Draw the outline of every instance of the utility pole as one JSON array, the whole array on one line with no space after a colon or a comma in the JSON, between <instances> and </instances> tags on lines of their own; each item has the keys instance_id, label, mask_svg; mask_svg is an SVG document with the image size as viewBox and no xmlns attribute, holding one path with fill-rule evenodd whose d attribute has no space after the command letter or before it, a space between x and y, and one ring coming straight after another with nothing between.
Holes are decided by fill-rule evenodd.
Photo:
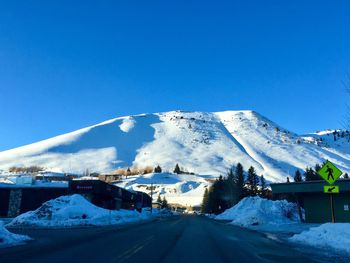
<instances>
[{"instance_id":1,"label":"utility pole","mask_svg":"<svg viewBox=\"0 0 350 263\"><path fill-rule=\"evenodd\" d=\"M330 201L331 213L331 217L332 223L335 223L334 207L333 198L333 194L330 194Z\"/></svg>"}]
</instances>

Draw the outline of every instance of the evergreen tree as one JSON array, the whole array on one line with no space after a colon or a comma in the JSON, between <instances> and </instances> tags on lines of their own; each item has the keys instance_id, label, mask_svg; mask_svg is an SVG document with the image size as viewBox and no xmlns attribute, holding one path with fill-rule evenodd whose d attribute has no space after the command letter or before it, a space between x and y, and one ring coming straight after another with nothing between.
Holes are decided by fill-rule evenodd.
<instances>
[{"instance_id":1,"label":"evergreen tree","mask_svg":"<svg viewBox=\"0 0 350 263\"><path fill-rule=\"evenodd\" d=\"M209 187L208 194L208 199L206 209L206 213L210 213L210 214L214 213L214 208L215 204L214 203L214 186L215 182L213 185Z\"/></svg>"},{"instance_id":2,"label":"evergreen tree","mask_svg":"<svg viewBox=\"0 0 350 263\"><path fill-rule=\"evenodd\" d=\"M294 178L294 182L302 182L303 181L301 173L299 170L296 170Z\"/></svg>"},{"instance_id":3,"label":"evergreen tree","mask_svg":"<svg viewBox=\"0 0 350 263\"><path fill-rule=\"evenodd\" d=\"M181 170L178 164L177 163L174 169L174 173L179 174L181 173Z\"/></svg>"},{"instance_id":4,"label":"evergreen tree","mask_svg":"<svg viewBox=\"0 0 350 263\"><path fill-rule=\"evenodd\" d=\"M345 173L343 177L345 179L349 179L349 177L348 173Z\"/></svg>"},{"instance_id":5,"label":"evergreen tree","mask_svg":"<svg viewBox=\"0 0 350 263\"><path fill-rule=\"evenodd\" d=\"M244 176L243 167L239 162L236 167L235 174L235 187L237 200L235 201L238 202L244 197L244 183L245 179Z\"/></svg>"},{"instance_id":6,"label":"evergreen tree","mask_svg":"<svg viewBox=\"0 0 350 263\"><path fill-rule=\"evenodd\" d=\"M161 167L158 165L154 168L154 173L161 173L162 171Z\"/></svg>"},{"instance_id":7,"label":"evergreen tree","mask_svg":"<svg viewBox=\"0 0 350 263\"><path fill-rule=\"evenodd\" d=\"M222 212L226 209L228 208L227 195L225 192L225 186L226 182L221 175L213 184L210 188L209 192L208 203L208 209L210 213L218 214Z\"/></svg>"},{"instance_id":8,"label":"evergreen tree","mask_svg":"<svg viewBox=\"0 0 350 263\"><path fill-rule=\"evenodd\" d=\"M320 180L319 174L318 176L312 168L308 168L307 166L305 173L304 172L305 181L311 181Z\"/></svg>"},{"instance_id":9,"label":"evergreen tree","mask_svg":"<svg viewBox=\"0 0 350 263\"><path fill-rule=\"evenodd\" d=\"M315 166L315 170L316 174L319 170L321 170L322 167L318 164L316 164Z\"/></svg>"},{"instance_id":10,"label":"evergreen tree","mask_svg":"<svg viewBox=\"0 0 350 263\"><path fill-rule=\"evenodd\" d=\"M227 206L229 207L233 206L236 202L237 197L236 199L235 175L233 171L233 168L231 168L228 172L227 177L224 183L224 198L227 202Z\"/></svg>"},{"instance_id":11,"label":"evergreen tree","mask_svg":"<svg viewBox=\"0 0 350 263\"><path fill-rule=\"evenodd\" d=\"M205 193L204 191L203 199L201 207L201 212L204 213L209 213L209 192L208 188L205 188Z\"/></svg>"},{"instance_id":12,"label":"evergreen tree","mask_svg":"<svg viewBox=\"0 0 350 263\"><path fill-rule=\"evenodd\" d=\"M261 194L262 197L265 197L266 195L266 181L263 174L262 176L261 174L260 178Z\"/></svg>"},{"instance_id":13,"label":"evergreen tree","mask_svg":"<svg viewBox=\"0 0 350 263\"><path fill-rule=\"evenodd\" d=\"M162 200L160 194L159 194L157 199L157 203L160 204L162 204Z\"/></svg>"},{"instance_id":14,"label":"evergreen tree","mask_svg":"<svg viewBox=\"0 0 350 263\"><path fill-rule=\"evenodd\" d=\"M215 208L214 206L214 213L218 214L221 213L229 207L228 204L228 196L225 190L227 189L225 186L225 182L222 176L220 176L216 183L216 187L215 190L216 190L215 194L216 206Z\"/></svg>"},{"instance_id":15,"label":"evergreen tree","mask_svg":"<svg viewBox=\"0 0 350 263\"><path fill-rule=\"evenodd\" d=\"M249 195L253 195L252 196L257 194L257 187L259 180L259 179L257 175L253 166L251 166L248 171L247 182L249 193Z\"/></svg>"},{"instance_id":16,"label":"evergreen tree","mask_svg":"<svg viewBox=\"0 0 350 263\"><path fill-rule=\"evenodd\" d=\"M161 203L161 208L164 209L168 209L169 207L168 203L164 195L162 202Z\"/></svg>"}]
</instances>

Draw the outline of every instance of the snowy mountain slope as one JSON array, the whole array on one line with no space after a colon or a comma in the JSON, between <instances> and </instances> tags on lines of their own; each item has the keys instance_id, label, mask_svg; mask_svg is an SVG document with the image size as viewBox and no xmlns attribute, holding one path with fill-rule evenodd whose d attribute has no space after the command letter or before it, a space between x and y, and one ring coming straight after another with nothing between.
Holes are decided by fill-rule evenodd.
<instances>
[{"instance_id":1,"label":"snowy mountain slope","mask_svg":"<svg viewBox=\"0 0 350 263\"><path fill-rule=\"evenodd\" d=\"M263 168L264 172L270 180L279 182L281 174L293 174L297 168L304 170L308 166L312 167L317 163L321 163L327 159L335 163L345 171L349 171L350 149L350 144L344 138L343 143L347 144L347 148L343 147L340 151L335 144L330 145L322 145L318 146L316 142L313 144L306 140L307 137L301 137L293 133L286 130L255 112L251 111L230 111L226 112L215 113L221 120L230 132L240 143L246 150L250 156L260 163Z\"/></svg>"},{"instance_id":2,"label":"snowy mountain slope","mask_svg":"<svg viewBox=\"0 0 350 263\"><path fill-rule=\"evenodd\" d=\"M148 114L117 118L70 133L32 144L7 151L0 152L0 169L7 169L12 166L22 166L39 165L53 171L81 173L86 169L98 172L109 172L117 168L134 166L141 167L160 165L164 171L172 171L176 163L190 172L214 175L225 174L229 167L240 162L247 170L252 164L259 174L264 174L269 181L285 181L286 176L294 174L296 169L303 169L307 166L313 166L327 159L333 162L345 172L350 172L350 148L349 137L339 137L336 142L332 141L332 135L322 134L313 134L301 136L286 130L255 112L251 111L232 111L213 113L172 111L164 113ZM325 137L320 144L320 137Z\"/></svg>"},{"instance_id":3,"label":"snowy mountain slope","mask_svg":"<svg viewBox=\"0 0 350 263\"><path fill-rule=\"evenodd\" d=\"M172 204L177 204L185 206L197 206L201 204L205 188L210 185L210 180L214 180L215 176L196 175L184 174L162 173L152 173L150 174L135 176L130 176L121 183L117 184L119 186L127 189L144 192L150 195L151 193L151 184L153 187L153 199L156 200L159 195L163 198L165 196L168 202Z\"/></svg>"}]
</instances>

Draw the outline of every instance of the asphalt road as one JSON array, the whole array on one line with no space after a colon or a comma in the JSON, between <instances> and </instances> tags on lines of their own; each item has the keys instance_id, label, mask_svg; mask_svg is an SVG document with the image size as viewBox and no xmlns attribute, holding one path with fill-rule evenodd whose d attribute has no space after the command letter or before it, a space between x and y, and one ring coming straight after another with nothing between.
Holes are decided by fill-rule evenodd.
<instances>
[{"instance_id":1,"label":"asphalt road","mask_svg":"<svg viewBox=\"0 0 350 263\"><path fill-rule=\"evenodd\" d=\"M35 239L26 245L3 249L0 249L0 262L33 262L37 263L46 262L52 263L57 262L63 263L74 262L97 262L101 263L116 262L174 262L178 263L189 262L290 262L298 263L303 262L347 262L344 258L332 255L321 255L318 250L302 247L297 247L289 243L274 240L263 234L230 225L199 216L180 216L137 225L132 225L121 227L88 228L61 230L18 230L14 232L28 234Z\"/></svg>"}]
</instances>

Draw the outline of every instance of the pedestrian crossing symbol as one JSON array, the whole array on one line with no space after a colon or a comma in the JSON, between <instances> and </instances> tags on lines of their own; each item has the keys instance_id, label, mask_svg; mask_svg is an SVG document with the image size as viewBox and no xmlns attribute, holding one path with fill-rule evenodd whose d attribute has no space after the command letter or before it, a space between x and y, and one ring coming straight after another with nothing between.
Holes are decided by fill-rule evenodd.
<instances>
[{"instance_id":1,"label":"pedestrian crossing symbol","mask_svg":"<svg viewBox=\"0 0 350 263\"><path fill-rule=\"evenodd\" d=\"M331 185L341 176L343 172L336 167L335 165L328 161L323 165L323 166L318 172L319 175Z\"/></svg>"}]
</instances>

